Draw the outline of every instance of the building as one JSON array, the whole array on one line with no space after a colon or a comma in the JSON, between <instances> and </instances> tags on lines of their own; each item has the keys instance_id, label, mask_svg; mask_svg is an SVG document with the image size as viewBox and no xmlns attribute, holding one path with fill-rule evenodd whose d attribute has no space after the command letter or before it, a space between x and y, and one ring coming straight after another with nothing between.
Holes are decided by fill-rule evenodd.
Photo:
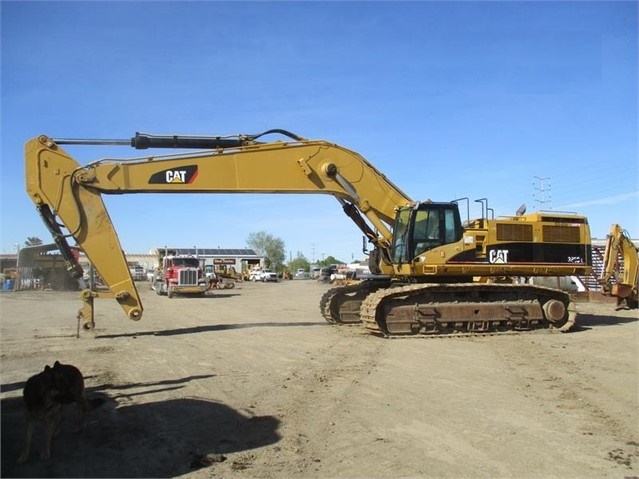
<instances>
[{"instance_id":1,"label":"building","mask_svg":"<svg viewBox=\"0 0 639 479\"><path fill-rule=\"evenodd\" d=\"M73 279L67 270L66 262L59 252L55 243L22 247L15 256L14 266L9 268L15 268L14 273L4 275L13 277L14 283L13 288L17 290L24 289L38 289L71 290L78 289L77 281ZM72 247L71 252L77 259L81 255L78 248ZM3 267L3 273L7 273L7 268Z\"/></svg>"},{"instance_id":2,"label":"building","mask_svg":"<svg viewBox=\"0 0 639 479\"><path fill-rule=\"evenodd\" d=\"M0 273L6 269L12 268L16 268L17 264L17 254L13 253L0 253Z\"/></svg>"}]
</instances>

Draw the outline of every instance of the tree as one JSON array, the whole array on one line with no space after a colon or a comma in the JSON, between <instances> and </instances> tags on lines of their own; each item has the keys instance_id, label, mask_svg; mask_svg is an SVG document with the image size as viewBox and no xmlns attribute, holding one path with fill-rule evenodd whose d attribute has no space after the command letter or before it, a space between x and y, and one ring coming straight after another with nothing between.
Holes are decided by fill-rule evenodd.
<instances>
[{"instance_id":1,"label":"tree","mask_svg":"<svg viewBox=\"0 0 639 479\"><path fill-rule=\"evenodd\" d=\"M337 259L332 256L329 256L324 259L320 261L317 262L320 267L324 267L329 266L333 264L343 264L343 262L338 259Z\"/></svg>"},{"instance_id":2,"label":"tree","mask_svg":"<svg viewBox=\"0 0 639 479\"><path fill-rule=\"evenodd\" d=\"M257 254L266 258L265 261L266 266L274 270L279 272L283 269L283 265L285 258L285 244L283 240L263 231L251 233L245 243L251 248L255 250Z\"/></svg>"},{"instance_id":3,"label":"tree","mask_svg":"<svg viewBox=\"0 0 639 479\"><path fill-rule=\"evenodd\" d=\"M28 247L33 246L43 245L43 241L40 238L36 237L28 237L24 244Z\"/></svg>"},{"instance_id":4,"label":"tree","mask_svg":"<svg viewBox=\"0 0 639 479\"><path fill-rule=\"evenodd\" d=\"M288 267L289 271L293 273L299 269L303 269L308 272L310 269L310 263L306 257L299 251L297 257L293 259L288 263Z\"/></svg>"}]
</instances>

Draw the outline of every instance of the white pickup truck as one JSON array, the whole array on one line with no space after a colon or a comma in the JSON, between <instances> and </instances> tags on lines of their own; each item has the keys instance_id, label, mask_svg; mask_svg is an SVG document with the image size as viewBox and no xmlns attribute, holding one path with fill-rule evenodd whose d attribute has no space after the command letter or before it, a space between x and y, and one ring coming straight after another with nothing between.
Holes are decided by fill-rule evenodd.
<instances>
[{"instance_id":1,"label":"white pickup truck","mask_svg":"<svg viewBox=\"0 0 639 479\"><path fill-rule=\"evenodd\" d=\"M259 276L259 280L263 282L277 282L278 280L278 274L270 270L266 269L267 270L262 270Z\"/></svg>"}]
</instances>

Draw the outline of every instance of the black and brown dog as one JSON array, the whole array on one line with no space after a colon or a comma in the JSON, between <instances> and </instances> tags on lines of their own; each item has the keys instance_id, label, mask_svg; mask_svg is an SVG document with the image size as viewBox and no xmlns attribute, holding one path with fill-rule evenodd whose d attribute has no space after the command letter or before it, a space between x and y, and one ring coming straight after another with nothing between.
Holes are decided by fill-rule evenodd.
<instances>
[{"instance_id":1,"label":"black and brown dog","mask_svg":"<svg viewBox=\"0 0 639 479\"><path fill-rule=\"evenodd\" d=\"M62 408L64 404L76 403L79 418L78 431L82 430L86 421L87 403L83 376L77 367L55 361L53 368L47 365L42 372L29 378L26 383L23 392L26 414L26 422L25 443L17 463L23 463L28 459L30 452L30 446L33 430L37 422L41 421L45 422L45 442L41 457L46 460L50 457L53 438L62 420Z\"/></svg>"}]
</instances>

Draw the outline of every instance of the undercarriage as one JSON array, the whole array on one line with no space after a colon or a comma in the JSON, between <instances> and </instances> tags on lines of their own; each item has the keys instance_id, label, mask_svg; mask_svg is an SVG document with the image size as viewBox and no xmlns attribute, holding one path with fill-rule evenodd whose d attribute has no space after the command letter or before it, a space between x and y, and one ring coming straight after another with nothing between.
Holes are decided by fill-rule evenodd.
<instances>
[{"instance_id":1,"label":"undercarriage","mask_svg":"<svg viewBox=\"0 0 639 479\"><path fill-rule=\"evenodd\" d=\"M322 298L320 307L327 322L342 324L362 323L369 332L383 336L439 336L484 333L494 334L552 328L561 331L567 331L574 326L577 314L569 295L563 291L531 285L479 283L447 284L415 284L390 287L390 282L365 282L361 284L331 289Z\"/></svg>"}]
</instances>

